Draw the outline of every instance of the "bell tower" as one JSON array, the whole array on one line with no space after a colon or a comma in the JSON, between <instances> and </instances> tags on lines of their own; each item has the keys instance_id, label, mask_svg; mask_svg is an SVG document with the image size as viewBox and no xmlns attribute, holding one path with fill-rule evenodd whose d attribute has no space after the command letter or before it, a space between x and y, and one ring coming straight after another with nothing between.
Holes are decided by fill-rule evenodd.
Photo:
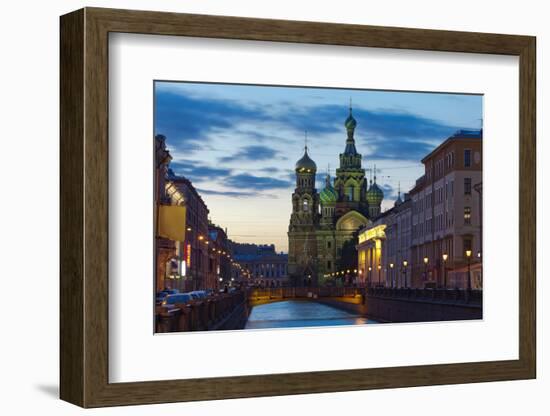
<instances>
[{"instance_id":1,"label":"bell tower","mask_svg":"<svg viewBox=\"0 0 550 416\"><path fill-rule=\"evenodd\" d=\"M316 262L317 256L315 231L319 223L319 195L315 187L315 181L317 169L315 162L309 157L307 143L307 132L303 157L295 164L296 187L292 197L292 211L289 226L288 236L289 240L289 260L288 271L294 286L301 286L307 284L316 285L317 280L316 271Z\"/></svg>"}]
</instances>

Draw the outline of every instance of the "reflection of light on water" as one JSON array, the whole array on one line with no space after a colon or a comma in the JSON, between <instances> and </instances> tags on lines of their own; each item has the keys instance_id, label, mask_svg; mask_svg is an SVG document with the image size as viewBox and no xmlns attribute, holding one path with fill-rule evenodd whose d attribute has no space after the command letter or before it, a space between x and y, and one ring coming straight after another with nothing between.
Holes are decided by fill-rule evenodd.
<instances>
[{"instance_id":1,"label":"reflection of light on water","mask_svg":"<svg viewBox=\"0 0 550 416\"><path fill-rule=\"evenodd\" d=\"M273 328L296 327L328 326L343 325L360 325L376 323L376 322L360 316L326 305L314 302L291 300L256 306L252 310L245 329Z\"/></svg>"}]
</instances>

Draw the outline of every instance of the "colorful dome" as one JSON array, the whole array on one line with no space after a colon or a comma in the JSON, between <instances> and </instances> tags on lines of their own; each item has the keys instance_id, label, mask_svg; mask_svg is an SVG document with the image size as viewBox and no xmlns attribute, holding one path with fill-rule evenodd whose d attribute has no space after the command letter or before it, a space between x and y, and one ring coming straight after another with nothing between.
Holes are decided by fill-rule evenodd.
<instances>
[{"instance_id":1,"label":"colorful dome","mask_svg":"<svg viewBox=\"0 0 550 416\"><path fill-rule=\"evenodd\" d=\"M375 205L380 205L382 201L384 196L383 192L374 181L371 185L367 192L366 197L369 204L370 205L377 206Z\"/></svg>"},{"instance_id":2,"label":"colorful dome","mask_svg":"<svg viewBox=\"0 0 550 416\"><path fill-rule=\"evenodd\" d=\"M356 128L357 122L351 113L351 109L350 108L350 113L346 120L345 121L345 126L347 130L353 130Z\"/></svg>"},{"instance_id":3,"label":"colorful dome","mask_svg":"<svg viewBox=\"0 0 550 416\"><path fill-rule=\"evenodd\" d=\"M317 168L315 162L310 158L307 152L307 148L306 146L304 154L302 158L296 162L295 169L298 172L308 172L315 173Z\"/></svg>"},{"instance_id":4,"label":"colorful dome","mask_svg":"<svg viewBox=\"0 0 550 416\"><path fill-rule=\"evenodd\" d=\"M337 202L338 198L338 194L336 191L329 182L328 182L323 190L321 191L320 196L321 202L324 204L329 204Z\"/></svg>"}]
</instances>

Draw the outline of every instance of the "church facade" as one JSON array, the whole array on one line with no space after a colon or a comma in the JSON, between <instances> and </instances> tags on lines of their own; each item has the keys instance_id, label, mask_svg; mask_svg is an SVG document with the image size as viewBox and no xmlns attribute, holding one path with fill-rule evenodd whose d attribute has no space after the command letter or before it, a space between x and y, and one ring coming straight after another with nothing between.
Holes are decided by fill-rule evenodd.
<instances>
[{"instance_id":1,"label":"church facade","mask_svg":"<svg viewBox=\"0 0 550 416\"><path fill-rule=\"evenodd\" d=\"M304 155L295 165L296 187L292 197L292 211L288 230L289 246L288 272L291 279L298 285L304 284L321 285L326 283L325 275L338 271L342 261L342 252L346 243L351 241L358 229L370 223L381 211L381 204L384 196L382 191L376 183L376 174L369 184L362 166L362 155L357 152L354 135L357 124L350 105L349 115L345 121L345 126L347 134L344 152L339 155L339 166L336 170L334 180L327 171L323 190L318 194L315 184L317 169L315 162L309 157L307 143L304 149Z\"/></svg>"}]
</instances>

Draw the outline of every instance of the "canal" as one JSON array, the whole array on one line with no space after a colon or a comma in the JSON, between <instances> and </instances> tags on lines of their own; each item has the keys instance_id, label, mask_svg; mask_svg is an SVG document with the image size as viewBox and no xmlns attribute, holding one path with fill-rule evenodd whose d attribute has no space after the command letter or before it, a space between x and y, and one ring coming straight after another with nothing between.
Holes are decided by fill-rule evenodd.
<instances>
[{"instance_id":1,"label":"canal","mask_svg":"<svg viewBox=\"0 0 550 416\"><path fill-rule=\"evenodd\" d=\"M245 329L285 328L296 327L328 326L345 325L361 325L365 324L376 323L375 321L326 305L315 302L303 300L290 300L261 305L253 307L247 322Z\"/></svg>"}]
</instances>

